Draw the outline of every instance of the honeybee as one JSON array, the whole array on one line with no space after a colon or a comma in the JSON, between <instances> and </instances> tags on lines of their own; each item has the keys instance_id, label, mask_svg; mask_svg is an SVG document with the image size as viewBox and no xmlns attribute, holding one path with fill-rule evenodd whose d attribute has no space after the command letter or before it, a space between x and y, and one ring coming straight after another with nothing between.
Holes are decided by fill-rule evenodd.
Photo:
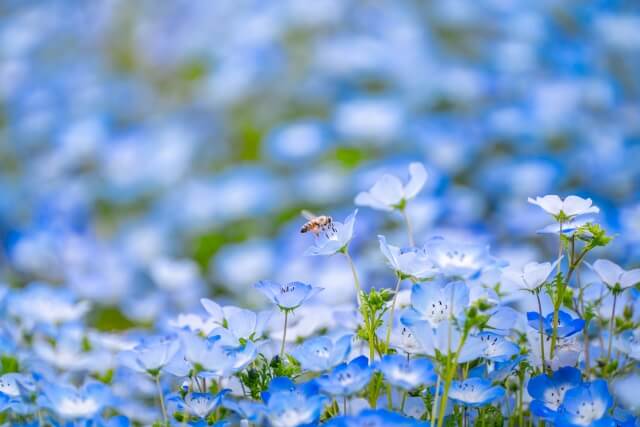
<instances>
[{"instance_id":1,"label":"honeybee","mask_svg":"<svg viewBox=\"0 0 640 427\"><path fill-rule=\"evenodd\" d=\"M302 212L302 216L309 220L301 227L300 232L305 233L310 232L317 235L324 231L328 229L334 229L333 225L333 221L331 217L326 215L317 216L308 211L304 210Z\"/></svg>"}]
</instances>

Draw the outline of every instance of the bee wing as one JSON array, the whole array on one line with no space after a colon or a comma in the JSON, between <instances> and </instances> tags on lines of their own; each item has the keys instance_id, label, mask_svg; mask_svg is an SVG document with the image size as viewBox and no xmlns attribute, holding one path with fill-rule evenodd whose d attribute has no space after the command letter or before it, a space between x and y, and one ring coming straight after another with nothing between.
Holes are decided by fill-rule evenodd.
<instances>
[{"instance_id":1,"label":"bee wing","mask_svg":"<svg viewBox=\"0 0 640 427\"><path fill-rule=\"evenodd\" d=\"M317 217L316 215L307 210L303 210L302 209L301 214L305 219L310 220L311 220Z\"/></svg>"}]
</instances>

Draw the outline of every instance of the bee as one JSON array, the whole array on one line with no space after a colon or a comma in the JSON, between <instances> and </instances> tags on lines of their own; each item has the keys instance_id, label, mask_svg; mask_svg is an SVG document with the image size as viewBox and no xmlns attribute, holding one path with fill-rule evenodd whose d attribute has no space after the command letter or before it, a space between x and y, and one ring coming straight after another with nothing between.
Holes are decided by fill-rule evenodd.
<instances>
[{"instance_id":1,"label":"bee","mask_svg":"<svg viewBox=\"0 0 640 427\"><path fill-rule=\"evenodd\" d=\"M331 217L325 215L317 216L307 211L303 210L301 215L308 220L301 228L299 232L304 233L310 232L316 235L320 234L320 233L329 229L334 230L333 221Z\"/></svg>"}]
</instances>

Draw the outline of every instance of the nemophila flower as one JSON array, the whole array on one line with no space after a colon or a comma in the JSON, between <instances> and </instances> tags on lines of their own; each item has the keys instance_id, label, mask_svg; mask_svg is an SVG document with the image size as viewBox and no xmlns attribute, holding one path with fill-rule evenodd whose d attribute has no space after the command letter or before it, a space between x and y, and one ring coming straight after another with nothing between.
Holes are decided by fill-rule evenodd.
<instances>
[{"instance_id":1,"label":"nemophila flower","mask_svg":"<svg viewBox=\"0 0 640 427\"><path fill-rule=\"evenodd\" d=\"M545 334L543 343L546 367L552 370L556 370L568 366L575 366L578 362L579 357L583 352L583 347L581 342L577 339L577 335L573 335L566 338L558 338L556 344L553 356L550 360L551 336ZM536 366L542 366L542 357L540 341L540 333L532 328L528 328L526 334L530 349L529 360Z\"/></svg>"},{"instance_id":2,"label":"nemophila flower","mask_svg":"<svg viewBox=\"0 0 640 427\"><path fill-rule=\"evenodd\" d=\"M202 419L206 418L208 415L220 405L225 395L231 391L227 389L225 389L216 394L195 392L188 393L183 397L175 395L168 399L168 403L175 405L176 412L185 412L190 415Z\"/></svg>"},{"instance_id":3,"label":"nemophila flower","mask_svg":"<svg viewBox=\"0 0 640 427\"><path fill-rule=\"evenodd\" d=\"M222 406L234 412L241 420L245 420L254 424L260 424L265 414L266 408L264 404L249 400L235 400L228 397L225 397L222 402Z\"/></svg>"},{"instance_id":4,"label":"nemophila flower","mask_svg":"<svg viewBox=\"0 0 640 427\"><path fill-rule=\"evenodd\" d=\"M467 406L474 407L480 407L485 406L503 397L505 393L504 388L497 386L493 386L489 380L475 377L462 381L452 381L448 395L449 399Z\"/></svg>"},{"instance_id":5,"label":"nemophila flower","mask_svg":"<svg viewBox=\"0 0 640 427\"><path fill-rule=\"evenodd\" d=\"M636 360L640 360L640 331L636 329L637 330L629 330L625 331L621 334L615 337L614 341L614 345L617 350L625 354L629 357Z\"/></svg>"},{"instance_id":6,"label":"nemophila flower","mask_svg":"<svg viewBox=\"0 0 640 427\"><path fill-rule=\"evenodd\" d=\"M477 277L483 270L496 263L496 260L490 255L488 246L476 244L463 244L450 242L440 238L436 238L427 243L426 248L433 262L439 269L442 274L448 277L470 279Z\"/></svg>"},{"instance_id":7,"label":"nemophila flower","mask_svg":"<svg viewBox=\"0 0 640 427\"><path fill-rule=\"evenodd\" d=\"M412 355L413 354L417 354L421 352L422 348L414 336L410 328L402 323L401 319L409 309L408 308L401 311L391 331L389 346L401 352ZM384 325L378 330L378 335L383 339L385 338L386 326Z\"/></svg>"},{"instance_id":8,"label":"nemophila flower","mask_svg":"<svg viewBox=\"0 0 640 427\"><path fill-rule=\"evenodd\" d=\"M406 323L411 324L421 321L427 321L433 327L437 326L440 322L453 318L458 318L462 315L469 304L469 289L463 282L459 281L444 283L446 282L419 283L413 286L411 290L411 308L404 313L402 317Z\"/></svg>"},{"instance_id":9,"label":"nemophila flower","mask_svg":"<svg viewBox=\"0 0 640 427\"><path fill-rule=\"evenodd\" d=\"M623 290L634 286L640 283L640 269L635 269L626 271L616 264L608 260L602 259L597 259L590 267L598 276L607 287L611 289L619 289Z\"/></svg>"},{"instance_id":10,"label":"nemophila flower","mask_svg":"<svg viewBox=\"0 0 640 427\"><path fill-rule=\"evenodd\" d=\"M124 366L135 371L148 374L154 377L164 370L179 375L184 371L179 368L181 360L178 354L181 342L176 337L164 336L158 336L145 339L138 345L131 350L122 352L118 356L119 362Z\"/></svg>"},{"instance_id":11,"label":"nemophila flower","mask_svg":"<svg viewBox=\"0 0 640 427\"><path fill-rule=\"evenodd\" d=\"M564 235L571 235L575 233L579 228L587 224L595 222L592 215L577 217L561 223L557 222L550 224L536 231L539 234L554 234L558 235L562 233Z\"/></svg>"},{"instance_id":12,"label":"nemophila flower","mask_svg":"<svg viewBox=\"0 0 640 427\"><path fill-rule=\"evenodd\" d=\"M315 380L322 391L327 394L334 396L350 396L362 390L370 381L373 370L369 365L367 357L361 356L349 362L339 365L329 374L321 376Z\"/></svg>"},{"instance_id":13,"label":"nemophila flower","mask_svg":"<svg viewBox=\"0 0 640 427\"><path fill-rule=\"evenodd\" d=\"M405 319L402 319L413 333L416 340L420 345L423 353L431 357L435 357L439 354L444 355L453 354L460 347L458 357L458 363L465 363L483 356L485 345L480 339L472 335L468 336L461 348L460 342L462 338L462 334L455 325L448 321L443 321L438 324L435 329L431 328L428 322L423 321L406 323Z\"/></svg>"},{"instance_id":14,"label":"nemophila flower","mask_svg":"<svg viewBox=\"0 0 640 427\"><path fill-rule=\"evenodd\" d=\"M356 216L358 211L356 210L346 218L344 222L332 221L332 226L315 235L313 244L305 250L304 255L309 256L329 256L346 250L353 237Z\"/></svg>"},{"instance_id":15,"label":"nemophila flower","mask_svg":"<svg viewBox=\"0 0 640 427\"><path fill-rule=\"evenodd\" d=\"M260 281L254 286L262 293L274 304L284 311L288 311L296 309L306 301L314 296L324 289L299 282L293 282L283 285L270 281Z\"/></svg>"},{"instance_id":16,"label":"nemophila flower","mask_svg":"<svg viewBox=\"0 0 640 427\"><path fill-rule=\"evenodd\" d=\"M483 357L494 362L505 362L520 352L518 345L508 340L503 336L489 332L483 332L477 336L484 345L483 353Z\"/></svg>"},{"instance_id":17,"label":"nemophila flower","mask_svg":"<svg viewBox=\"0 0 640 427\"><path fill-rule=\"evenodd\" d=\"M526 264L521 271L508 271L504 273L505 277L509 280L513 281L521 289L533 292L539 290L547 280L558 264L559 260L558 260L553 263L546 262L542 263L531 262Z\"/></svg>"},{"instance_id":18,"label":"nemophila flower","mask_svg":"<svg viewBox=\"0 0 640 427\"><path fill-rule=\"evenodd\" d=\"M417 358L408 360L406 357L399 355L385 355L376 365L376 369L380 371L391 385L407 391L412 390L421 385L433 385L436 380L436 374L432 362L425 358Z\"/></svg>"},{"instance_id":19,"label":"nemophila flower","mask_svg":"<svg viewBox=\"0 0 640 427\"><path fill-rule=\"evenodd\" d=\"M345 335L335 339L326 336L322 336L309 339L305 341L299 346L290 352L296 359L304 370L314 372L319 372L328 370L343 362L347 358L351 348L352 335Z\"/></svg>"},{"instance_id":20,"label":"nemophila flower","mask_svg":"<svg viewBox=\"0 0 640 427\"><path fill-rule=\"evenodd\" d=\"M567 312L560 310L558 313L557 336L561 338L569 337L582 331L584 327L584 320L579 318L574 318ZM528 325L537 331L540 331L540 314L536 312L527 312ZM553 335L553 313L550 313L543 318L543 333L549 336Z\"/></svg>"},{"instance_id":21,"label":"nemophila flower","mask_svg":"<svg viewBox=\"0 0 640 427\"><path fill-rule=\"evenodd\" d=\"M237 340L222 328L213 331L211 337L207 338L203 338L190 333L185 333L181 335L182 342L186 360L191 363L199 376L204 377L219 377L231 375L246 367L257 356L257 348L251 341L247 341L244 345L237 345Z\"/></svg>"},{"instance_id":22,"label":"nemophila flower","mask_svg":"<svg viewBox=\"0 0 640 427\"><path fill-rule=\"evenodd\" d=\"M29 329L37 324L52 325L78 320L88 312L90 308L90 303L86 301L77 301L75 297L66 289L56 289L41 283L32 283L23 290L10 294L7 304L7 310L10 315L20 319L21 323Z\"/></svg>"},{"instance_id":23,"label":"nemophila flower","mask_svg":"<svg viewBox=\"0 0 640 427\"><path fill-rule=\"evenodd\" d=\"M381 251L386 258L390 267L401 277L408 277L415 281L422 280L434 277L438 272L438 270L430 259L425 249L416 247L408 248L402 248L387 244L385 236L378 236L380 248Z\"/></svg>"},{"instance_id":24,"label":"nemophila flower","mask_svg":"<svg viewBox=\"0 0 640 427\"><path fill-rule=\"evenodd\" d=\"M567 197L563 200L558 195L547 195L543 197L528 198L528 202L538 206L558 220L560 222L564 222L580 215L599 212L599 208L595 206L592 206L592 199L584 199L580 197L572 195Z\"/></svg>"},{"instance_id":25,"label":"nemophila flower","mask_svg":"<svg viewBox=\"0 0 640 427\"><path fill-rule=\"evenodd\" d=\"M291 380L285 377L277 377L272 380L267 391L263 393L263 397L266 407L266 416L273 427L295 427L313 423L318 420L327 401L326 397L318 393L318 389L316 385L312 383L308 383L299 385L294 384Z\"/></svg>"},{"instance_id":26,"label":"nemophila flower","mask_svg":"<svg viewBox=\"0 0 640 427\"><path fill-rule=\"evenodd\" d=\"M427 173L424 167L421 163L416 162L409 164L409 173L410 177L408 182L405 186L398 177L388 174L383 175L373 186L368 192L362 192L357 195L355 199L356 205L365 206L380 210L389 211L396 209L404 209L407 201L413 199L420 191L423 187L427 179Z\"/></svg>"},{"instance_id":27,"label":"nemophila flower","mask_svg":"<svg viewBox=\"0 0 640 427\"><path fill-rule=\"evenodd\" d=\"M535 416L551 420L555 417L556 412L562 403L566 392L582 384L582 376L581 371L573 367L563 367L554 372L551 377L545 374L539 375L530 379L527 386L527 390L533 399L530 405L530 410Z\"/></svg>"},{"instance_id":28,"label":"nemophila flower","mask_svg":"<svg viewBox=\"0 0 640 427\"><path fill-rule=\"evenodd\" d=\"M614 426L614 422L607 414L613 402L613 400L609 392L606 380L597 379L589 383L583 384L568 390L565 394L561 405L558 409L554 422L556 426L563 427L592 426Z\"/></svg>"},{"instance_id":29,"label":"nemophila flower","mask_svg":"<svg viewBox=\"0 0 640 427\"><path fill-rule=\"evenodd\" d=\"M221 326L227 329L238 339L250 340L255 341L262 337L266 326L273 313L272 311L262 311L258 312L234 306L228 306L222 307L215 302L209 299L204 298L199 300L210 316L209 322L215 325Z\"/></svg>"},{"instance_id":30,"label":"nemophila flower","mask_svg":"<svg viewBox=\"0 0 640 427\"><path fill-rule=\"evenodd\" d=\"M405 417L395 412L383 409L366 409L356 416L340 416L332 418L324 424L327 427L427 427L431 423L408 417Z\"/></svg>"},{"instance_id":31,"label":"nemophila flower","mask_svg":"<svg viewBox=\"0 0 640 427\"><path fill-rule=\"evenodd\" d=\"M72 420L89 419L95 416L106 407L112 404L113 398L109 387L101 383L89 383L80 389L70 385L47 382L42 385L42 393L38 398L38 404L51 410L59 417L65 420Z\"/></svg>"}]
</instances>

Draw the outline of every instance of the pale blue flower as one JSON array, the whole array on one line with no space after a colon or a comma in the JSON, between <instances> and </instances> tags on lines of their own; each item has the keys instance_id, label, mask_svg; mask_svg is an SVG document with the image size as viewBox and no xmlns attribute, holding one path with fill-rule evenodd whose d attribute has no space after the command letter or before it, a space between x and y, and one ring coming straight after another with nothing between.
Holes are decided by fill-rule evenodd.
<instances>
[{"instance_id":1,"label":"pale blue flower","mask_svg":"<svg viewBox=\"0 0 640 427\"><path fill-rule=\"evenodd\" d=\"M188 413L190 415L203 419L205 418L220 405L225 395L231 391L227 389L225 389L216 394L195 392L188 393L183 398L177 395L167 400L176 405L176 410L179 411Z\"/></svg>"},{"instance_id":2,"label":"pale blue flower","mask_svg":"<svg viewBox=\"0 0 640 427\"><path fill-rule=\"evenodd\" d=\"M324 425L327 427L426 427L430 426L430 422L425 422L412 418L403 416L395 412L383 409L366 409L356 416L340 416L332 418Z\"/></svg>"},{"instance_id":3,"label":"pale blue flower","mask_svg":"<svg viewBox=\"0 0 640 427\"><path fill-rule=\"evenodd\" d=\"M293 282L283 285L270 281L260 281L254 287L264 294L268 299L282 310L294 310L321 291L324 289L299 282Z\"/></svg>"},{"instance_id":4,"label":"pale blue flower","mask_svg":"<svg viewBox=\"0 0 640 427\"><path fill-rule=\"evenodd\" d=\"M439 268L442 274L449 277L457 277L465 279L471 279L476 277L485 269L496 264L496 260L490 256L488 246L477 244L463 244L450 242L440 238L434 238L426 245L426 249L435 265Z\"/></svg>"},{"instance_id":5,"label":"pale blue flower","mask_svg":"<svg viewBox=\"0 0 640 427\"><path fill-rule=\"evenodd\" d=\"M180 342L176 337L163 336L147 338L131 350L122 352L118 356L120 363L128 368L138 372L149 374L153 376L157 375L163 370L174 362L180 348Z\"/></svg>"},{"instance_id":6,"label":"pale blue flower","mask_svg":"<svg viewBox=\"0 0 640 427\"><path fill-rule=\"evenodd\" d=\"M484 345L483 357L494 362L505 362L507 361L520 352L518 345L508 340L503 336L489 332L483 332L478 335L478 337Z\"/></svg>"},{"instance_id":7,"label":"pale blue flower","mask_svg":"<svg viewBox=\"0 0 640 427\"><path fill-rule=\"evenodd\" d=\"M244 345L238 345L236 338L231 335L226 329L220 328L213 331L211 338L203 338L190 333L185 333L181 335L186 360L199 370L198 375L205 377L219 377L231 375L241 370L254 360L257 355L257 348L251 341L247 341Z\"/></svg>"},{"instance_id":8,"label":"pale blue flower","mask_svg":"<svg viewBox=\"0 0 640 427\"><path fill-rule=\"evenodd\" d=\"M403 209L407 201L413 199L420 191L423 187L427 179L427 173L424 167L421 163L416 162L409 164L409 173L410 177L408 182L405 186L396 176L387 174L383 175L368 192L362 192L357 195L355 199L356 205L365 206L380 210L389 211L396 209Z\"/></svg>"},{"instance_id":9,"label":"pale blue flower","mask_svg":"<svg viewBox=\"0 0 640 427\"><path fill-rule=\"evenodd\" d=\"M47 382L42 385L42 394L38 399L38 404L50 409L58 416L63 419L67 420L90 419L99 413L107 406L112 404L113 398L109 387L101 383L88 383L81 388L77 388L71 385Z\"/></svg>"},{"instance_id":10,"label":"pale blue flower","mask_svg":"<svg viewBox=\"0 0 640 427\"><path fill-rule=\"evenodd\" d=\"M588 264L606 286L611 289L619 288L623 290L634 286L640 283L640 268L626 271L616 264L606 259L598 259L591 265Z\"/></svg>"},{"instance_id":11,"label":"pale blue flower","mask_svg":"<svg viewBox=\"0 0 640 427\"><path fill-rule=\"evenodd\" d=\"M480 407L485 406L503 397L505 393L504 387L496 386L492 386L491 382L482 378L470 378L463 381L453 381L449 390L449 398L466 406L475 407Z\"/></svg>"},{"instance_id":12,"label":"pale blue flower","mask_svg":"<svg viewBox=\"0 0 640 427\"><path fill-rule=\"evenodd\" d=\"M385 236L378 236L380 248L381 251L386 258L390 267L401 277L409 277L416 281L434 277L439 271L429 257L425 249L416 247L410 248L402 248L387 244Z\"/></svg>"},{"instance_id":13,"label":"pale blue flower","mask_svg":"<svg viewBox=\"0 0 640 427\"><path fill-rule=\"evenodd\" d=\"M315 380L318 385L323 392L333 396L350 396L362 390L369 382L373 373L373 369L369 365L369 360L365 356L361 356L348 363L344 363L336 367L331 373L321 376Z\"/></svg>"},{"instance_id":14,"label":"pale blue flower","mask_svg":"<svg viewBox=\"0 0 640 427\"><path fill-rule=\"evenodd\" d=\"M555 218L559 219L563 219L562 223L568 219L572 219L577 216L592 213L599 213L599 208L595 206L592 206L592 199L584 199L580 197L572 195L567 197L563 200L558 195L547 195L543 197L529 198L528 202L540 207Z\"/></svg>"},{"instance_id":15,"label":"pale blue flower","mask_svg":"<svg viewBox=\"0 0 640 427\"><path fill-rule=\"evenodd\" d=\"M274 427L294 427L313 423L317 421L327 400L325 396L318 394L318 389L316 385L312 383L308 383L299 385L294 384L291 380L285 377L277 377L272 380L267 391L263 393L263 397L266 407L266 415L270 423Z\"/></svg>"},{"instance_id":16,"label":"pale blue flower","mask_svg":"<svg viewBox=\"0 0 640 427\"><path fill-rule=\"evenodd\" d=\"M291 351L292 356L294 356L304 370L314 372L319 372L331 369L344 361L347 357L351 349L351 345L352 335L345 335L335 339L326 336L322 336L309 339L303 342L302 344Z\"/></svg>"},{"instance_id":17,"label":"pale blue flower","mask_svg":"<svg viewBox=\"0 0 640 427\"><path fill-rule=\"evenodd\" d=\"M413 286L411 290L411 308L403 314L403 321L409 324L413 324L420 321L427 321L433 327L437 326L440 322L453 318L458 318L462 315L469 304L469 291L464 282L439 282L419 283Z\"/></svg>"},{"instance_id":18,"label":"pale blue flower","mask_svg":"<svg viewBox=\"0 0 640 427\"><path fill-rule=\"evenodd\" d=\"M393 386L407 391L415 389L422 385L432 386L436 381L436 374L432 362L425 358L416 358L408 360L406 357L399 355L386 355L376 364L376 368L383 374L385 379Z\"/></svg>"}]
</instances>

